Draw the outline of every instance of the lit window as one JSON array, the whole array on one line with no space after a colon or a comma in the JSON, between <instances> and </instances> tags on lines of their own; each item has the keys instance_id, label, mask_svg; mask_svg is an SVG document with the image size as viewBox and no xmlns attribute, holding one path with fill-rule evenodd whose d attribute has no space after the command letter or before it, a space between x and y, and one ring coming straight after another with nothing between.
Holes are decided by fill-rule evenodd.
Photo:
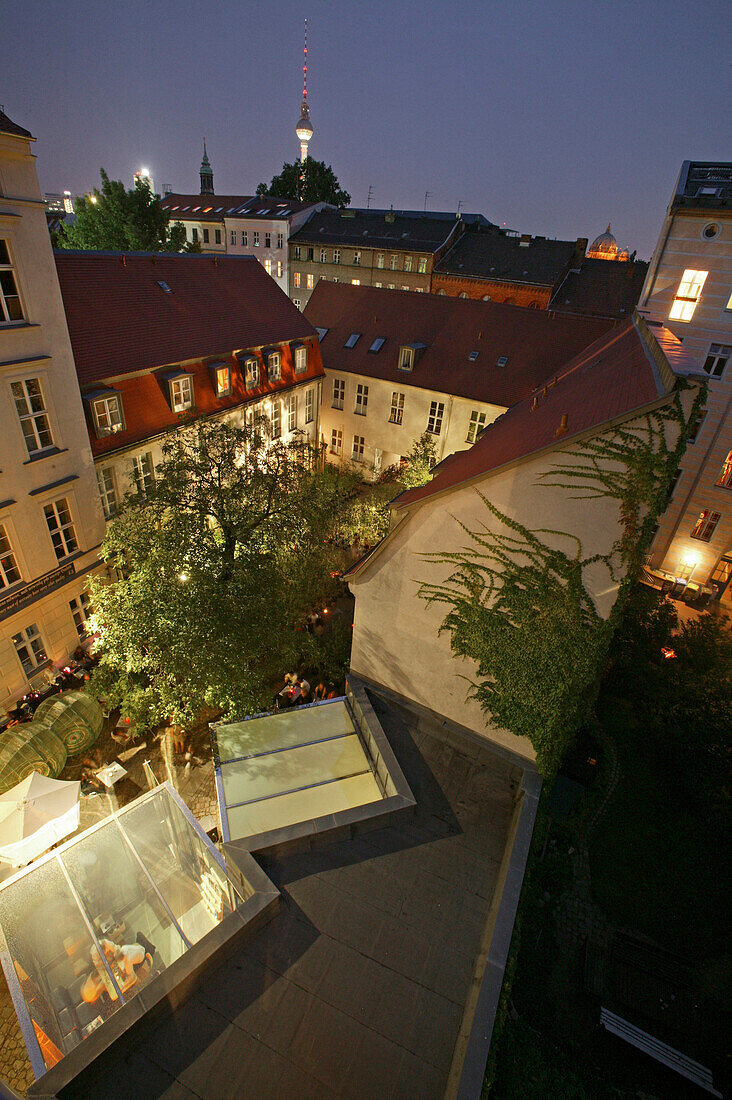
<instances>
[{"instance_id":1,"label":"lit window","mask_svg":"<svg viewBox=\"0 0 732 1100\"><path fill-rule=\"evenodd\" d=\"M383 287L383 283L380 281L376 281L374 284L375 287L381 288Z\"/></svg>"},{"instance_id":2,"label":"lit window","mask_svg":"<svg viewBox=\"0 0 732 1100\"><path fill-rule=\"evenodd\" d=\"M427 257L419 257L418 260L418 273L426 273L427 269Z\"/></svg>"},{"instance_id":3,"label":"lit window","mask_svg":"<svg viewBox=\"0 0 732 1100\"><path fill-rule=\"evenodd\" d=\"M356 286L360 285L360 280L358 279L352 279L351 281L352 285L356 285Z\"/></svg>"},{"instance_id":4,"label":"lit window","mask_svg":"<svg viewBox=\"0 0 732 1100\"><path fill-rule=\"evenodd\" d=\"M253 247L259 247L260 241L260 235L258 231L253 231Z\"/></svg>"},{"instance_id":5,"label":"lit window","mask_svg":"<svg viewBox=\"0 0 732 1100\"><path fill-rule=\"evenodd\" d=\"M479 433L485 425L487 414L483 412L472 410L466 440L470 444L474 443Z\"/></svg>"},{"instance_id":6,"label":"lit window","mask_svg":"<svg viewBox=\"0 0 732 1100\"><path fill-rule=\"evenodd\" d=\"M320 262L322 263L326 263L327 261L327 251L324 247L320 251Z\"/></svg>"},{"instance_id":7,"label":"lit window","mask_svg":"<svg viewBox=\"0 0 732 1100\"><path fill-rule=\"evenodd\" d=\"M404 393L394 391L392 394L389 421L394 424L401 425L403 420L404 400L405 396Z\"/></svg>"},{"instance_id":8,"label":"lit window","mask_svg":"<svg viewBox=\"0 0 732 1100\"><path fill-rule=\"evenodd\" d=\"M305 396L305 423L311 423L314 419L314 398L312 389L307 389Z\"/></svg>"},{"instance_id":9,"label":"lit window","mask_svg":"<svg viewBox=\"0 0 732 1100\"><path fill-rule=\"evenodd\" d=\"M308 354L306 345L301 345L303 346L296 347L294 359L295 361L295 373L297 374L307 372L307 362Z\"/></svg>"},{"instance_id":10,"label":"lit window","mask_svg":"<svg viewBox=\"0 0 732 1100\"><path fill-rule=\"evenodd\" d=\"M361 255L362 255L360 250L354 251L353 264L356 266L360 266L361 262Z\"/></svg>"},{"instance_id":11,"label":"lit window","mask_svg":"<svg viewBox=\"0 0 732 1100\"><path fill-rule=\"evenodd\" d=\"M414 357L414 349L405 346L400 348L398 364L398 369L407 371L411 371L413 369Z\"/></svg>"},{"instance_id":12,"label":"lit window","mask_svg":"<svg viewBox=\"0 0 732 1100\"><path fill-rule=\"evenodd\" d=\"M401 289L407 291L409 290L409 286L405 285L403 285L402 284Z\"/></svg>"},{"instance_id":13,"label":"lit window","mask_svg":"<svg viewBox=\"0 0 732 1100\"><path fill-rule=\"evenodd\" d=\"M211 368L213 377L215 391L218 398L231 395L232 391L232 379L231 368L227 365L217 365Z\"/></svg>"},{"instance_id":14,"label":"lit window","mask_svg":"<svg viewBox=\"0 0 732 1100\"><path fill-rule=\"evenodd\" d=\"M267 358L267 372L269 381L279 381L281 377L281 357L280 352L276 351L270 353Z\"/></svg>"},{"instance_id":15,"label":"lit window","mask_svg":"<svg viewBox=\"0 0 732 1100\"><path fill-rule=\"evenodd\" d=\"M124 426L120 399L116 394L95 399L93 403L93 412L97 437L101 438L122 430Z\"/></svg>"},{"instance_id":16,"label":"lit window","mask_svg":"<svg viewBox=\"0 0 732 1100\"><path fill-rule=\"evenodd\" d=\"M727 455L720 472L717 482L716 481L717 486L732 489L732 450Z\"/></svg>"},{"instance_id":17,"label":"lit window","mask_svg":"<svg viewBox=\"0 0 732 1100\"><path fill-rule=\"evenodd\" d=\"M721 514L710 510L703 510L700 514L698 519L689 537L702 541L709 542L721 517Z\"/></svg>"},{"instance_id":18,"label":"lit window","mask_svg":"<svg viewBox=\"0 0 732 1100\"><path fill-rule=\"evenodd\" d=\"M412 268L412 256L406 256L404 260L404 272L411 272Z\"/></svg>"},{"instance_id":19,"label":"lit window","mask_svg":"<svg viewBox=\"0 0 732 1100\"><path fill-rule=\"evenodd\" d=\"M721 377L724 371L731 353L732 353L732 346L717 344L712 343L710 349L704 364L704 371L712 377Z\"/></svg>"},{"instance_id":20,"label":"lit window","mask_svg":"<svg viewBox=\"0 0 732 1100\"><path fill-rule=\"evenodd\" d=\"M388 289L394 289L396 288L394 283L389 283L388 285Z\"/></svg>"},{"instance_id":21,"label":"lit window","mask_svg":"<svg viewBox=\"0 0 732 1100\"><path fill-rule=\"evenodd\" d=\"M277 237L277 248L282 250L284 242L283 232L278 232Z\"/></svg>"},{"instance_id":22,"label":"lit window","mask_svg":"<svg viewBox=\"0 0 732 1100\"><path fill-rule=\"evenodd\" d=\"M215 242L216 244L220 244L222 243L221 238L221 232L218 228L215 231Z\"/></svg>"},{"instance_id":23,"label":"lit window","mask_svg":"<svg viewBox=\"0 0 732 1100\"><path fill-rule=\"evenodd\" d=\"M36 378L30 378L22 381L12 383L11 388L16 408L20 421L28 453L31 456L54 445L48 415L46 411L40 380Z\"/></svg>"},{"instance_id":24,"label":"lit window","mask_svg":"<svg viewBox=\"0 0 732 1100\"><path fill-rule=\"evenodd\" d=\"M314 276L311 272L306 275L306 289L313 289L314 285Z\"/></svg>"},{"instance_id":25,"label":"lit window","mask_svg":"<svg viewBox=\"0 0 732 1100\"><path fill-rule=\"evenodd\" d=\"M389 265L391 270L397 270L397 265L398 257L393 254L390 257L390 263Z\"/></svg>"},{"instance_id":26,"label":"lit window","mask_svg":"<svg viewBox=\"0 0 732 1100\"><path fill-rule=\"evenodd\" d=\"M686 269L684 273L678 289L669 315L669 319L687 322L692 319L706 279L709 272Z\"/></svg>"},{"instance_id":27,"label":"lit window","mask_svg":"<svg viewBox=\"0 0 732 1100\"><path fill-rule=\"evenodd\" d=\"M237 244L237 235L235 230L232 230L230 234L230 242L233 246Z\"/></svg>"},{"instance_id":28,"label":"lit window","mask_svg":"<svg viewBox=\"0 0 732 1100\"><path fill-rule=\"evenodd\" d=\"M426 431L432 434L439 435L441 431L443 415L444 415L444 403L435 401L431 401L430 410Z\"/></svg>"},{"instance_id":29,"label":"lit window","mask_svg":"<svg viewBox=\"0 0 732 1100\"><path fill-rule=\"evenodd\" d=\"M77 597L73 598L69 601L69 605L79 640L83 642L88 638L89 634L87 627L88 620L92 613L90 598L87 592L83 592Z\"/></svg>"},{"instance_id":30,"label":"lit window","mask_svg":"<svg viewBox=\"0 0 732 1100\"><path fill-rule=\"evenodd\" d=\"M377 262L376 266L380 269L383 269L385 265L384 261L385 259L384 254L380 253L377 256Z\"/></svg>"},{"instance_id":31,"label":"lit window","mask_svg":"<svg viewBox=\"0 0 732 1100\"><path fill-rule=\"evenodd\" d=\"M170 380L170 386L171 404L173 412L182 412L192 407L193 403L193 384L190 376L184 376Z\"/></svg>"},{"instance_id":32,"label":"lit window","mask_svg":"<svg viewBox=\"0 0 732 1100\"><path fill-rule=\"evenodd\" d=\"M353 438L352 455L352 459L358 462L362 462L364 458L365 438L355 434Z\"/></svg>"},{"instance_id":33,"label":"lit window","mask_svg":"<svg viewBox=\"0 0 732 1100\"><path fill-rule=\"evenodd\" d=\"M725 308L728 311L732 311L732 294L731 292Z\"/></svg>"},{"instance_id":34,"label":"lit window","mask_svg":"<svg viewBox=\"0 0 732 1100\"><path fill-rule=\"evenodd\" d=\"M203 243L209 243L209 232L208 228L203 228Z\"/></svg>"},{"instance_id":35,"label":"lit window","mask_svg":"<svg viewBox=\"0 0 732 1100\"><path fill-rule=\"evenodd\" d=\"M282 433L281 410L281 403L278 399L272 402L271 430L272 438L275 439L280 438Z\"/></svg>"},{"instance_id":36,"label":"lit window","mask_svg":"<svg viewBox=\"0 0 732 1100\"><path fill-rule=\"evenodd\" d=\"M17 583L21 578L14 553L4 525L0 525L0 590Z\"/></svg>"},{"instance_id":37,"label":"lit window","mask_svg":"<svg viewBox=\"0 0 732 1100\"><path fill-rule=\"evenodd\" d=\"M44 513L56 556L59 561L67 557L79 549L67 498L63 498L44 506Z\"/></svg>"},{"instance_id":38,"label":"lit window","mask_svg":"<svg viewBox=\"0 0 732 1100\"><path fill-rule=\"evenodd\" d=\"M116 514L118 506L113 469L110 467L100 469L99 467L96 472L99 491L104 514L106 519L110 519Z\"/></svg>"},{"instance_id":39,"label":"lit window","mask_svg":"<svg viewBox=\"0 0 732 1100\"><path fill-rule=\"evenodd\" d=\"M300 288L301 284L301 273L298 271L293 271L293 286L296 288Z\"/></svg>"},{"instance_id":40,"label":"lit window","mask_svg":"<svg viewBox=\"0 0 732 1100\"><path fill-rule=\"evenodd\" d=\"M279 259L277 262L277 277L282 279L283 273L283 262Z\"/></svg>"},{"instance_id":41,"label":"lit window","mask_svg":"<svg viewBox=\"0 0 732 1100\"><path fill-rule=\"evenodd\" d=\"M7 243L4 239L0 239L0 324L16 322L24 319L14 272L10 259Z\"/></svg>"},{"instance_id":42,"label":"lit window","mask_svg":"<svg viewBox=\"0 0 732 1100\"><path fill-rule=\"evenodd\" d=\"M341 255L340 249L334 249L333 254L333 264L340 264Z\"/></svg>"},{"instance_id":43,"label":"lit window","mask_svg":"<svg viewBox=\"0 0 732 1100\"><path fill-rule=\"evenodd\" d=\"M301 308L301 300L296 298L295 298L291 300L294 302L293 303L297 308Z\"/></svg>"},{"instance_id":44,"label":"lit window","mask_svg":"<svg viewBox=\"0 0 732 1100\"><path fill-rule=\"evenodd\" d=\"M27 676L31 675L35 670L43 665L47 659L45 650L36 624L32 624L12 637L12 641L24 671Z\"/></svg>"},{"instance_id":45,"label":"lit window","mask_svg":"<svg viewBox=\"0 0 732 1100\"><path fill-rule=\"evenodd\" d=\"M264 247L269 249L271 246L271 233L266 231L265 238Z\"/></svg>"},{"instance_id":46,"label":"lit window","mask_svg":"<svg viewBox=\"0 0 732 1100\"><path fill-rule=\"evenodd\" d=\"M259 360L255 357L250 357L245 360L245 384L247 389L256 388L259 384Z\"/></svg>"},{"instance_id":47,"label":"lit window","mask_svg":"<svg viewBox=\"0 0 732 1100\"><path fill-rule=\"evenodd\" d=\"M291 393L288 399L288 405L287 409L288 413L288 432L292 432L296 430L297 426L297 394Z\"/></svg>"},{"instance_id":48,"label":"lit window","mask_svg":"<svg viewBox=\"0 0 732 1100\"><path fill-rule=\"evenodd\" d=\"M462 292L457 296L462 299L467 299L469 296L467 292Z\"/></svg>"},{"instance_id":49,"label":"lit window","mask_svg":"<svg viewBox=\"0 0 732 1100\"><path fill-rule=\"evenodd\" d=\"M133 467L133 475L137 491L142 496L144 496L155 487L155 475L152 452L148 452L143 454L133 457L132 461Z\"/></svg>"},{"instance_id":50,"label":"lit window","mask_svg":"<svg viewBox=\"0 0 732 1100\"><path fill-rule=\"evenodd\" d=\"M343 409L344 405L345 389L345 380L338 379L334 379L333 384L333 392L332 407L336 409Z\"/></svg>"},{"instance_id":51,"label":"lit window","mask_svg":"<svg viewBox=\"0 0 732 1100\"><path fill-rule=\"evenodd\" d=\"M351 349L355 346L359 339L361 334L359 333L351 333L344 344L344 347Z\"/></svg>"},{"instance_id":52,"label":"lit window","mask_svg":"<svg viewBox=\"0 0 732 1100\"><path fill-rule=\"evenodd\" d=\"M343 434L342 430L338 429L331 429L331 442L330 449L331 453L335 454L340 456L342 454Z\"/></svg>"},{"instance_id":53,"label":"lit window","mask_svg":"<svg viewBox=\"0 0 732 1100\"><path fill-rule=\"evenodd\" d=\"M361 415L365 416L367 410L369 389L368 385L362 384L358 384L357 387L355 407L354 411L356 415Z\"/></svg>"},{"instance_id":54,"label":"lit window","mask_svg":"<svg viewBox=\"0 0 732 1100\"><path fill-rule=\"evenodd\" d=\"M271 258L267 258L264 262L264 266L266 271L268 275L272 276L272 262Z\"/></svg>"}]
</instances>

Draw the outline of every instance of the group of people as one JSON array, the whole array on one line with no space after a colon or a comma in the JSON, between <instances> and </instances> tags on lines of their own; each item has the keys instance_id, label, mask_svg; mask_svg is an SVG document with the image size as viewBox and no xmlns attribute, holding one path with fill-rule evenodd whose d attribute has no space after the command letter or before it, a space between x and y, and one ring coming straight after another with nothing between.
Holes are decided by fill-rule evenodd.
<instances>
[{"instance_id":1,"label":"group of people","mask_svg":"<svg viewBox=\"0 0 732 1100\"><path fill-rule=\"evenodd\" d=\"M145 980L152 970L155 947L142 933L137 933L137 940L134 944L118 945L105 938L99 940L107 963L113 971L120 987L124 990L137 983ZM109 992L112 999L116 999L116 990L110 993L108 975L100 954L96 947L91 947L92 970L81 987L82 1000L93 1005L102 997L105 992Z\"/></svg>"},{"instance_id":2,"label":"group of people","mask_svg":"<svg viewBox=\"0 0 732 1100\"><path fill-rule=\"evenodd\" d=\"M336 698L337 694L333 684L321 680L311 694L311 685L306 679L298 677L297 673L291 672L284 675L284 685L278 692L275 698L275 703L279 708L305 704L315 701Z\"/></svg>"}]
</instances>

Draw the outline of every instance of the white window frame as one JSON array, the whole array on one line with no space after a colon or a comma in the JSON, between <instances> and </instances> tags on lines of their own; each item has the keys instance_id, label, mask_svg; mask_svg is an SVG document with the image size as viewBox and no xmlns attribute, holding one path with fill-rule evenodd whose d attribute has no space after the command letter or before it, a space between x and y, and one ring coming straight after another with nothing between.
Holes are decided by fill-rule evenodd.
<instances>
[{"instance_id":1,"label":"white window frame","mask_svg":"<svg viewBox=\"0 0 732 1100\"><path fill-rule=\"evenodd\" d=\"M271 232L265 232L264 237L264 247L270 250L271 246Z\"/></svg>"},{"instance_id":2,"label":"white window frame","mask_svg":"<svg viewBox=\"0 0 732 1100\"><path fill-rule=\"evenodd\" d=\"M148 451L132 457L133 478L137 491L142 497L146 496L149 491L155 488L156 482L156 478L152 452Z\"/></svg>"},{"instance_id":3,"label":"white window frame","mask_svg":"<svg viewBox=\"0 0 732 1100\"><path fill-rule=\"evenodd\" d=\"M88 620L93 613L90 598L88 592L82 592L69 601L69 606L79 640L82 643L87 640L89 636L89 632L86 627Z\"/></svg>"},{"instance_id":4,"label":"white window frame","mask_svg":"<svg viewBox=\"0 0 732 1100\"><path fill-rule=\"evenodd\" d=\"M301 287L301 273L298 271L293 271L293 285L296 289Z\"/></svg>"},{"instance_id":5,"label":"white window frame","mask_svg":"<svg viewBox=\"0 0 732 1100\"><path fill-rule=\"evenodd\" d=\"M487 418L487 413L472 409L466 438L466 442L471 444L475 443L479 433L485 427Z\"/></svg>"},{"instance_id":6,"label":"white window frame","mask_svg":"<svg viewBox=\"0 0 732 1100\"><path fill-rule=\"evenodd\" d=\"M253 231L253 247L259 247L260 243L260 235L258 231Z\"/></svg>"},{"instance_id":7,"label":"white window frame","mask_svg":"<svg viewBox=\"0 0 732 1100\"><path fill-rule=\"evenodd\" d=\"M272 276L272 270L273 262L271 258L267 257L264 261L264 265L266 273L270 276Z\"/></svg>"},{"instance_id":8,"label":"white window frame","mask_svg":"<svg viewBox=\"0 0 732 1100\"><path fill-rule=\"evenodd\" d=\"M282 435L282 418L281 403L279 399L272 400L271 429L272 439L279 439Z\"/></svg>"},{"instance_id":9,"label":"white window frame","mask_svg":"<svg viewBox=\"0 0 732 1100\"><path fill-rule=\"evenodd\" d=\"M97 481L103 511L105 518L109 520L115 515L118 510L118 499L114 469L115 468L111 467L97 467L96 471Z\"/></svg>"},{"instance_id":10,"label":"white window frame","mask_svg":"<svg viewBox=\"0 0 732 1100\"><path fill-rule=\"evenodd\" d=\"M281 354L278 350L268 353L267 360L267 373L268 381L281 381Z\"/></svg>"},{"instance_id":11,"label":"white window frame","mask_svg":"<svg viewBox=\"0 0 732 1100\"><path fill-rule=\"evenodd\" d=\"M0 590L8 589L22 580L22 575L7 528L4 523L0 523Z\"/></svg>"},{"instance_id":12,"label":"white window frame","mask_svg":"<svg viewBox=\"0 0 732 1100\"><path fill-rule=\"evenodd\" d=\"M691 321L701 296L705 282L708 276L708 272L691 269L685 269L669 313L669 320L681 321L687 323Z\"/></svg>"},{"instance_id":13,"label":"white window frame","mask_svg":"<svg viewBox=\"0 0 732 1100\"><path fill-rule=\"evenodd\" d=\"M334 378L333 383L332 408L342 410L344 406L345 394L345 380Z\"/></svg>"},{"instance_id":14,"label":"white window frame","mask_svg":"<svg viewBox=\"0 0 732 1100\"><path fill-rule=\"evenodd\" d=\"M19 324L25 320L25 315L19 289L16 271L13 263L8 239L3 237L0 241L0 325Z\"/></svg>"},{"instance_id":15,"label":"white window frame","mask_svg":"<svg viewBox=\"0 0 732 1100\"><path fill-rule=\"evenodd\" d=\"M172 411L178 413L183 412L193 407L193 378L189 375L183 375L169 380L171 405Z\"/></svg>"},{"instance_id":16,"label":"white window frame","mask_svg":"<svg viewBox=\"0 0 732 1100\"><path fill-rule=\"evenodd\" d=\"M231 230L230 233L230 242L233 246L237 244L237 235L236 230Z\"/></svg>"},{"instance_id":17,"label":"white window frame","mask_svg":"<svg viewBox=\"0 0 732 1100\"><path fill-rule=\"evenodd\" d=\"M354 250L353 263L354 266L361 266L361 262L362 254L361 250Z\"/></svg>"},{"instance_id":18,"label":"white window frame","mask_svg":"<svg viewBox=\"0 0 732 1100\"><path fill-rule=\"evenodd\" d=\"M306 289L314 289L315 282L313 273L306 273Z\"/></svg>"},{"instance_id":19,"label":"white window frame","mask_svg":"<svg viewBox=\"0 0 732 1100\"><path fill-rule=\"evenodd\" d=\"M334 249L333 254L333 264L339 265L341 261L341 253L340 249Z\"/></svg>"},{"instance_id":20,"label":"white window frame","mask_svg":"<svg viewBox=\"0 0 732 1100\"><path fill-rule=\"evenodd\" d=\"M283 274L283 264L282 260L277 260L277 278L282 278Z\"/></svg>"},{"instance_id":21,"label":"white window frame","mask_svg":"<svg viewBox=\"0 0 732 1100\"><path fill-rule=\"evenodd\" d=\"M246 358L244 365L245 373L245 388L252 389L259 387L259 360L254 356L250 356Z\"/></svg>"},{"instance_id":22,"label":"white window frame","mask_svg":"<svg viewBox=\"0 0 732 1100\"><path fill-rule=\"evenodd\" d=\"M365 437L354 434L352 448L352 460L356 462L364 462Z\"/></svg>"},{"instance_id":23,"label":"white window frame","mask_svg":"<svg viewBox=\"0 0 732 1100\"><path fill-rule=\"evenodd\" d=\"M277 232L277 248L282 250L284 243L284 237L282 232Z\"/></svg>"},{"instance_id":24,"label":"white window frame","mask_svg":"<svg viewBox=\"0 0 732 1100\"><path fill-rule=\"evenodd\" d=\"M297 394L291 393L288 397L287 405L288 425L288 433L291 433L297 430L297 409L298 403L297 398Z\"/></svg>"},{"instance_id":25,"label":"white window frame","mask_svg":"<svg viewBox=\"0 0 732 1100\"><path fill-rule=\"evenodd\" d=\"M306 344L295 348L294 365L294 369L296 374L306 373L308 368L308 350Z\"/></svg>"},{"instance_id":26,"label":"white window frame","mask_svg":"<svg viewBox=\"0 0 732 1100\"><path fill-rule=\"evenodd\" d=\"M401 425L403 421L403 417L405 394L399 391L392 391L391 404L389 422L397 425Z\"/></svg>"},{"instance_id":27,"label":"white window frame","mask_svg":"<svg viewBox=\"0 0 732 1100\"><path fill-rule=\"evenodd\" d=\"M314 396L313 389L309 388L305 394L305 423L308 424L314 422Z\"/></svg>"},{"instance_id":28,"label":"white window frame","mask_svg":"<svg viewBox=\"0 0 732 1100\"><path fill-rule=\"evenodd\" d=\"M123 430L125 425L124 421L121 398L118 394L112 394L107 396L96 398L92 401L92 408L96 434L99 439L116 433Z\"/></svg>"},{"instance_id":29,"label":"white window frame","mask_svg":"<svg viewBox=\"0 0 732 1100\"><path fill-rule=\"evenodd\" d=\"M62 561L76 553L79 549L69 498L65 497L44 504L44 514L47 526L57 560Z\"/></svg>"},{"instance_id":30,"label":"white window frame","mask_svg":"<svg viewBox=\"0 0 732 1100\"><path fill-rule=\"evenodd\" d=\"M327 263L327 250L324 248L320 248L320 263Z\"/></svg>"},{"instance_id":31,"label":"white window frame","mask_svg":"<svg viewBox=\"0 0 732 1100\"><path fill-rule=\"evenodd\" d=\"M732 355L732 345L725 345L716 343L712 343L703 366L704 371L712 378L721 378Z\"/></svg>"},{"instance_id":32,"label":"white window frame","mask_svg":"<svg viewBox=\"0 0 732 1100\"><path fill-rule=\"evenodd\" d=\"M340 456L342 455L343 439L343 433L342 429L331 428L331 436L330 453Z\"/></svg>"},{"instance_id":33,"label":"white window frame","mask_svg":"<svg viewBox=\"0 0 732 1100\"><path fill-rule=\"evenodd\" d=\"M405 371L412 371L414 364L414 349L403 345L399 350L398 369Z\"/></svg>"},{"instance_id":34,"label":"white window frame","mask_svg":"<svg viewBox=\"0 0 732 1100\"><path fill-rule=\"evenodd\" d=\"M385 258L383 253L377 253L377 261L376 265L378 269L384 269L385 263Z\"/></svg>"},{"instance_id":35,"label":"white window frame","mask_svg":"<svg viewBox=\"0 0 732 1100\"><path fill-rule=\"evenodd\" d=\"M404 257L404 266L403 268L405 272L412 272L412 257L413 256L409 255Z\"/></svg>"},{"instance_id":36,"label":"white window frame","mask_svg":"<svg viewBox=\"0 0 732 1100\"><path fill-rule=\"evenodd\" d=\"M398 258L397 254L390 254L389 269L391 270L397 270Z\"/></svg>"},{"instance_id":37,"label":"white window frame","mask_svg":"<svg viewBox=\"0 0 732 1100\"><path fill-rule=\"evenodd\" d=\"M230 396L233 391L233 379L231 365L224 363L220 363L212 366L212 370L214 381L216 396L220 398ZM225 374L226 381L225 385L221 385L220 376L221 372Z\"/></svg>"},{"instance_id":38,"label":"white window frame","mask_svg":"<svg viewBox=\"0 0 732 1100\"><path fill-rule=\"evenodd\" d=\"M358 383L356 391L354 415L366 416L368 403L369 388L368 384Z\"/></svg>"},{"instance_id":39,"label":"white window frame","mask_svg":"<svg viewBox=\"0 0 732 1100\"><path fill-rule=\"evenodd\" d=\"M25 675L30 678L37 670L45 665L48 659L45 647L36 623L31 623L13 636L12 641ZM25 661L22 655L23 650L26 655Z\"/></svg>"},{"instance_id":40,"label":"white window frame","mask_svg":"<svg viewBox=\"0 0 732 1100\"><path fill-rule=\"evenodd\" d=\"M43 382L40 378L25 378L11 382L11 392L29 457L43 453L55 445L48 411L46 405ZM39 408L33 408L33 401L39 402ZM37 392L33 392L31 386L35 386Z\"/></svg>"},{"instance_id":41,"label":"white window frame","mask_svg":"<svg viewBox=\"0 0 732 1100\"><path fill-rule=\"evenodd\" d=\"M705 509L700 512L699 517L695 525L690 534L690 538L709 543L712 538L721 518L721 513L715 511L710 509Z\"/></svg>"},{"instance_id":42,"label":"white window frame","mask_svg":"<svg viewBox=\"0 0 732 1100\"><path fill-rule=\"evenodd\" d=\"M248 230L242 230L242 247L248 247Z\"/></svg>"},{"instance_id":43,"label":"white window frame","mask_svg":"<svg viewBox=\"0 0 732 1100\"><path fill-rule=\"evenodd\" d=\"M445 406L443 402L432 401L430 405L430 411L428 417L426 432L435 435L440 435L444 416L444 410Z\"/></svg>"}]
</instances>

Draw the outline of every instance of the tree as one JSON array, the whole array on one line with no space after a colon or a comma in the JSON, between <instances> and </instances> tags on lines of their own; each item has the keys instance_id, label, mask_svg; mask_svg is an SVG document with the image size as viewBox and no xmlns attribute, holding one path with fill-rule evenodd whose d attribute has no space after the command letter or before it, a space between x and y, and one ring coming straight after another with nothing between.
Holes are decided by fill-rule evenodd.
<instances>
[{"instance_id":1,"label":"tree","mask_svg":"<svg viewBox=\"0 0 732 1100\"><path fill-rule=\"evenodd\" d=\"M77 197L75 201L76 224L62 225L57 234L58 247L72 249L130 251L161 251L178 252L186 250L185 228L179 223L169 225L169 214L163 209L158 197L152 194L148 182L138 178L133 189L126 189L120 180L110 180L102 167L101 173L101 190L95 188L90 196Z\"/></svg>"},{"instance_id":2,"label":"tree","mask_svg":"<svg viewBox=\"0 0 732 1100\"><path fill-rule=\"evenodd\" d=\"M348 206L352 197L341 188L339 181L331 167L308 156L303 166L299 160L283 164L282 172L271 180L270 184L260 183L256 191L256 195L268 195L278 198L311 202L326 202L340 208Z\"/></svg>"},{"instance_id":3,"label":"tree","mask_svg":"<svg viewBox=\"0 0 732 1100\"><path fill-rule=\"evenodd\" d=\"M301 630L308 612L325 607L335 593L334 574L344 567L332 537L336 514L353 491L352 477L322 463L319 450L304 441L286 445L270 441L265 421L239 428L225 423L198 422L174 430L165 442L156 487L147 497L133 496L110 525L102 552L107 561L116 564L123 576L109 583L91 582L101 659L93 687L146 727L168 719L184 726L196 720L207 705L235 718L271 706L273 688L285 670L298 664L317 640Z\"/></svg>"}]
</instances>

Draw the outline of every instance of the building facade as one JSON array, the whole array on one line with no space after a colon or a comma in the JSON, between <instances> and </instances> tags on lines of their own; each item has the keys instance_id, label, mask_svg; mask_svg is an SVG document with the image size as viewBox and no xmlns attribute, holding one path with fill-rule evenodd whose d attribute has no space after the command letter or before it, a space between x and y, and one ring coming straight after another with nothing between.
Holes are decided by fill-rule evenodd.
<instances>
[{"instance_id":1,"label":"building facade","mask_svg":"<svg viewBox=\"0 0 732 1100\"><path fill-rule=\"evenodd\" d=\"M0 706L7 707L52 672L53 665L63 663L85 637L89 607L85 590L87 574L98 566L104 524L64 312L31 145L32 136L0 112L0 349L2 438L0 442Z\"/></svg>"},{"instance_id":2,"label":"building facade","mask_svg":"<svg viewBox=\"0 0 732 1100\"><path fill-rule=\"evenodd\" d=\"M365 479L377 476L385 468L398 464L425 431L432 435L437 460L473 445L483 429L540 383L550 379L567 359L611 329L613 321L555 316L489 302L467 302L429 294L420 295L322 281L316 287L304 314L318 330L325 374L320 430L331 461L353 461L363 465Z\"/></svg>"},{"instance_id":3,"label":"building facade","mask_svg":"<svg viewBox=\"0 0 732 1100\"><path fill-rule=\"evenodd\" d=\"M659 237L638 307L651 324L664 324L677 335L693 362L692 369L705 378L709 389L705 413L683 459L681 472L668 508L659 525L650 564L693 582L712 584L716 596L728 607L732 604L732 367L729 363L732 352L732 163L684 161Z\"/></svg>"},{"instance_id":4,"label":"building facade","mask_svg":"<svg viewBox=\"0 0 732 1100\"><path fill-rule=\"evenodd\" d=\"M263 413L270 421L274 439L319 438L320 387L323 373L318 341L313 329L252 257L128 255L58 251L56 261L103 510L108 519L114 515L127 492L153 487L166 433L191 418L224 418L240 426Z\"/></svg>"}]
</instances>

